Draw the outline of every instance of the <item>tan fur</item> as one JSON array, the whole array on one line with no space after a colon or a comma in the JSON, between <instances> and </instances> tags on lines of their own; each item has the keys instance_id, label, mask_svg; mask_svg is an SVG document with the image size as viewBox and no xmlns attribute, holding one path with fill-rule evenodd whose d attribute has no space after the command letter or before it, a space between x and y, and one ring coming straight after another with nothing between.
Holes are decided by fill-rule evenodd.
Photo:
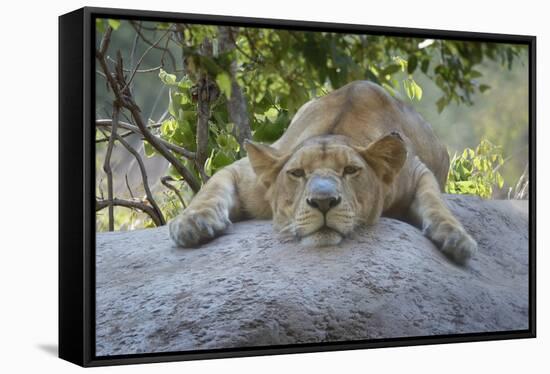
<instances>
[{"instance_id":1,"label":"tan fur","mask_svg":"<svg viewBox=\"0 0 550 374\"><path fill-rule=\"evenodd\" d=\"M415 110L389 95L380 86L364 81L351 83L321 98L312 100L300 108L283 136L271 146L252 143L247 144L248 157L240 160L216 173L194 198L187 209L170 223L170 235L175 242L183 246L194 246L213 238L225 230L232 221L250 218L273 219L275 227L278 231L307 245L334 245L352 234L358 225L374 225L382 214L415 223L445 254L462 263L476 251L477 245L447 208L441 197L440 188L444 185L449 167L449 158L445 147L437 138L429 125ZM324 213L317 207L316 200L316 187L333 195L334 206Z\"/></svg>"}]
</instances>

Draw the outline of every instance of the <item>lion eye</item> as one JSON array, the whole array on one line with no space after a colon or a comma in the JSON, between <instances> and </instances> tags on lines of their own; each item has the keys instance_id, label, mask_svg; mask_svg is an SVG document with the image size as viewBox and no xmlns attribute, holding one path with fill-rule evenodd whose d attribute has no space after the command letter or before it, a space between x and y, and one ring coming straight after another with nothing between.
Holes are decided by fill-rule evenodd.
<instances>
[{"instance_id":1,"label":"lion eye","mask_svg":"<svg viewBox=\"0 0 550 374\"><path fill-rule=\"evenodd\" d=\"M358 172L360 170L359 167L354 166L350 165L344 168L344 174L354 174Z\"/></svg>"},{"instance_id":2,"label":"lion eye","mask_svg":"<svg viewBox=\"0 0 550 374\"><path fill-rule=\"evenodd\" d=\"M305 176L305 173L303 169L292 169L294 170L290 170L289 173L290 174L295 177L300 178Z\"/></svg>"}]
</instances>

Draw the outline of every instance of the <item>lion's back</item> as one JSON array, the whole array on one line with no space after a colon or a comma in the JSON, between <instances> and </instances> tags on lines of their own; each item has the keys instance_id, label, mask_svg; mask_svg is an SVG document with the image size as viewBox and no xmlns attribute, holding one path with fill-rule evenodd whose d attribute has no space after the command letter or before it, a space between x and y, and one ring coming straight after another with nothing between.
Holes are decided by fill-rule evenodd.
<instances>
[{"instance_id":1,"label":"lion's back","mask_svg":"<svg viewBox=\"0 0 550 374\"><path fill-rule=\"evenodd\" d=\"M340 88L323 97L314 99L303 105L294 117L286 132L273 146L283 151L289 151L307 139L315 136L331 134L347 136L363 146L392 131L399 131L407 141L411 150L411 157L418 156L434 174L442 187L445 182L449 165L449 160L446 148L435 134L430 124L412 107L393 97L377 84L367 81L354 81Z\"/></svg>"}]
</instances>

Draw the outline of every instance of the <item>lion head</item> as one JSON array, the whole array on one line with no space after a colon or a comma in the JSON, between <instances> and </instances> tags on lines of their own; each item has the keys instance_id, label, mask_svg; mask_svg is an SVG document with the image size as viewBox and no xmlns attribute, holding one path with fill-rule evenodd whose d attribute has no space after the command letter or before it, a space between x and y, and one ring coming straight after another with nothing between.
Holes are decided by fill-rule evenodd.
<instances>
[{"instance_id":1,"label":"lion head","mask_svg":"<svg viewBox=\"0 0 550 374\"><path fill-rule=\"evenodd\" d=\"M310 246L322 246L338 244L359 225L375 223L382 214L385 193L404 164L407 153L405 144L399 133L390 133L365 147L355 144L351 138L339 135L327 135L310 138L285 155L274 148L266 145L250 142L246 146L250 162L259 182L266 187L266 197L272 208L274 225L280 232L297 238L302 244Z\"/></svg>"}]
</instances>

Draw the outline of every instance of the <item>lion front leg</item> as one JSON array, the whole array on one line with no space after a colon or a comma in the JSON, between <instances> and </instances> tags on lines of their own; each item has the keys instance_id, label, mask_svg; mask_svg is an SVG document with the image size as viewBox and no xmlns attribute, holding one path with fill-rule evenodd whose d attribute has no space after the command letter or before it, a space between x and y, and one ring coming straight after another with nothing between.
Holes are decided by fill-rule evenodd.
<instances>
[{"instance_id":1,"label":"lion front leg","mask_svg":"<svg viewBox=\"0 0 550 374\"><path fill-rule=\"evenodd\" d=\"M230 217L231 213L238 210L239 201L237 197L234 177L230 169L226 168L218 172L206 183L184 211L169 223L169 229L170 237L179 245L185 247L192 247L208 241L219 235L231 224Z\"/></svg>"},{"instance_id":2,"label":"lion front leg","mask_svg":"<svg viewBox=\"0 0 550 374\"><path fill-rule=\"evenodd\" d=\"M440 249L445 254L457 263L465 263L477 250L477 243L465 230L459 221L451 213L442 199L438 183L430 170L423 165L417 180L416 190L411 209L412 216L421 226L424 234L434 242Z\"/></svg>"}]
</instances>

